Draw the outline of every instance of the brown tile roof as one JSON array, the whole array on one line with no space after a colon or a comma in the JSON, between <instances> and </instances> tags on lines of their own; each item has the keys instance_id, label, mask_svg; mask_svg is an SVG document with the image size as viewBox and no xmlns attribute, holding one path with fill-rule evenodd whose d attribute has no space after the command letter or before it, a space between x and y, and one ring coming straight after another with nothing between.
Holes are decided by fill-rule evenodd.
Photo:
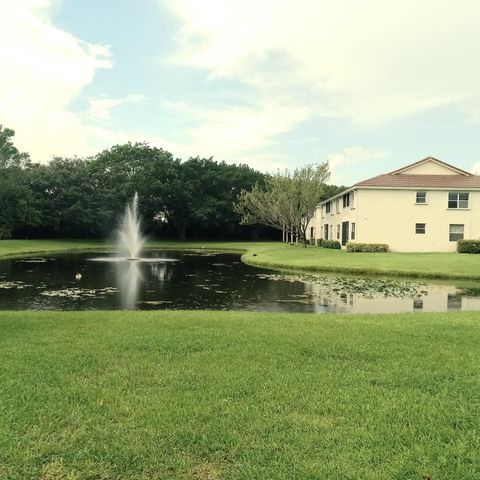
<instances>
[{"instance_id":1,"label":"brown tile roof","mask_svg":"<svg viewBox=\"0 0 480 480\"><path fill-rule=\"evenodd\" d=\"M472 175L425 175L403 174L384 174L356 183L354 187L372 186L373 187L401 187L424 188L480 188L480 176Z\"/></svg>"}]
</instances>

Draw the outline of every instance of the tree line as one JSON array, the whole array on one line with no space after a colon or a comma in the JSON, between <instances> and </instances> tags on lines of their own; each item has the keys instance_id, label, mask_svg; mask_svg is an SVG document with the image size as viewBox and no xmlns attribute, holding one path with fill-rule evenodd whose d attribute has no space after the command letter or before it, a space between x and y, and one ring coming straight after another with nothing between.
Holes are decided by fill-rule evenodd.
<instances>
[{"instance_id":1,"label":"tree line","mask_svg":"<svg viewBox=\"0 0 480 480\"><path fill-rule=\"evenodd\" d=\"M88 158L54 158L45 165L31 162L28 154L19 151L13 143L14 131L0 126L0 238L26 238L73 237L100 238L109 236L116 228L125 205L137 191L139 198L139 208L145 231L153 236L180 238L231 239L276 238L270 224L260 221L249 222L240 206L242 196L248 192L267 189L272 177L245 165L238 165L197 157L182 161L167 151L144 143L130 143L114 146ZM333 186L323 185L323 195L331 194ZM241 225L242 220L253 225Z\"/></svg>"}]
</instances>

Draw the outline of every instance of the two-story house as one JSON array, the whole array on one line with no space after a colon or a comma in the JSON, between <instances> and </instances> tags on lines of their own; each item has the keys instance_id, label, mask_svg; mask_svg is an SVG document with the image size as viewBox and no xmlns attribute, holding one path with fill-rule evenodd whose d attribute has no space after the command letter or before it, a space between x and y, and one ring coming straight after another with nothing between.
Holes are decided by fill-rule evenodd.
<instances>
[{"instance_id":1,"label":"two-story house","mask_svg":"<svg viewBox=\"0 0 480 480\"><path fill-rule=\"evenodd\" d=\"M369 243L387 243L391 251L404 252L432 252L455 251L457 239L480 239L480 177L448 164L432 157L427 158L394 171L362 181L321 203L309 225L309 238L335 239L339 241L343 246L349 241Z\"/></svg>"}]
</instances>

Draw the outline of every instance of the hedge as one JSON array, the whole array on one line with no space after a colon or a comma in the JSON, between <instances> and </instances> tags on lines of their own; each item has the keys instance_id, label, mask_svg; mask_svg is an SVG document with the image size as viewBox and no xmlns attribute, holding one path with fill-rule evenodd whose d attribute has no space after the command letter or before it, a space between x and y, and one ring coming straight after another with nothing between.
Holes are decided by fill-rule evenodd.
<instances>
[{"instance_id":1,"label":"hedge","mask_svg":"<svg viewBox=\"0 0 480 480\"><path fill-rule=\"evenodd\" d=\"M364 243L352 242L348 242L346 245L346 251L354 253L360 252L375 253L383 253L388 252L388 248L389 248L387 244Z\"/></svg>"},{"instance_id":2,"label":"hedge","mask_svg":"<svg viewBox=\"0 0 480 480\"><path fill-rule=\"evenodd\" d=\"M341 247L340 243L336 240L323 240L321 244L322 247L324 248L337 249L341 249Z\"/></svg>"},{"instance_id":3,"label":"hedge","mask_svg":"<svg viewBox=\"0 0 480 480\"><path fill-rule=\"evenodd\" d=\"M322 239L317 239L317 246L322 246L324 240Z\"/></svg>"},{"instance_id":4,"label":"hedge","mask_svg":"<svg viewBox=\"0 0 480 480\"><path fill-rule=\"evenodd\" d=\"M461 253L480 254L480 240L458 240L457 243L457 253Z\"/></svg>"}]
</instances>

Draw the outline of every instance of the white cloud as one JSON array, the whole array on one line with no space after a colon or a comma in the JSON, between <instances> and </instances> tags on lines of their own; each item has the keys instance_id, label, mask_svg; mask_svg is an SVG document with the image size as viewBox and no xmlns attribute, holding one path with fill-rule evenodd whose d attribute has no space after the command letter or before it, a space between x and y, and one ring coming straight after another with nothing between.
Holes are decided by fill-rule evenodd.
<instances>
[{"instance_id":1,"label":"white cloud","mask_svg":"<svg viewBox=\"0 0 480 480\"><path fill-rule=\"evenodd\" d=\"M480 175L480 162L475 162L477 163L474 163L470 170L470 172L476 175Z\"/></svg>"},{"instance_id":2,"label":"white cloud","mask_svg":"<svg viewBox=\"0 0 480 480\"><path fill-rule=\"evenodd\" d=\"M217 109L183 103L170 103L166 105L172 113L193 120L195 125L183 133L186 138L184 145L178 146L183 156L213 156L218 160L226 160L230 162L245 163L262 170L270 170L285 167L287 159L277 154L265 153L265 149L273 146L275 136L287 132L308 116L308 108L279 104L271 101L257 104L253 107L244 107Z\"/></svg>"},{"instance_id":3,"label":"white cloud","mask_svg":"<svg viewBox=\"0 0 480 480\"><path fill-rule=\"evenodd\" d=\"M352 146L344 149L338 152L329 154L327 157L329 163L331 174L331 183L338 184L350 184L364 179L354 178L349 172L349 168L353 166L367 163L380 163L388 159L390 152L386 150L374 149L368 148L361 146Z\"/></svg>"},{"instance_id":4,"label":"white cloud","mask_svg":"<svg viewBox=\"0 0 480 480\"><path fill-rule=\"evenodd\" d=\"M46 161L52 154L66 155L89 150L86 128L79 116L68 111L68 105L81 92L84 87L91 83L98 68L110 68L112 65L109 47L88 44L57 28L51 23L48 17L49 8L54 3L44 0L25 0L13 1L0 0L0 73L0 119L2 123L16 130L15 142L20 149L30 152L34 160Z\"/></svg>"},{"instance_id":5,"label":"white cloud","mask_svg":"<svg viewBox=\"0 0 480 480\"><path fill-rule=\"evenodd\" d=\"M116 98L94 97L89 99L88 103L89 105L86 113L86 117L93 120L104 120L110 118L111 112L112 109L122 105L140 103L146 100L146 97L142 95L132 94L124 97Z\"/></svg>"},{"instance_id":6,"label":"white cloud","mask_svg":"<svg viewBox=\"0 0 480 480\"><path fill-rule=\"evenodd\" d=\"M202 0L168 0L167 5L182 22L179 48L170 61L205 69L214 76L235 77L255 86L262 97L269 92L296 97L299 103L314 106L317 112L343 116L363 124L377 124L397 117L448 104L456 104L463 110L475 99L480 99L480 64L475 61L480 52L480 39L477 22L480 15L480 3L475 0L464 0L459 3L453 0L406 0L402 2L387 2L383 0L339 0L334 2L277 0ZM283 56L287 66L279 73L271 64L272 57ZM302 98L301 93L306 91L310 94Z\"/></svg>"}]
</instances>

